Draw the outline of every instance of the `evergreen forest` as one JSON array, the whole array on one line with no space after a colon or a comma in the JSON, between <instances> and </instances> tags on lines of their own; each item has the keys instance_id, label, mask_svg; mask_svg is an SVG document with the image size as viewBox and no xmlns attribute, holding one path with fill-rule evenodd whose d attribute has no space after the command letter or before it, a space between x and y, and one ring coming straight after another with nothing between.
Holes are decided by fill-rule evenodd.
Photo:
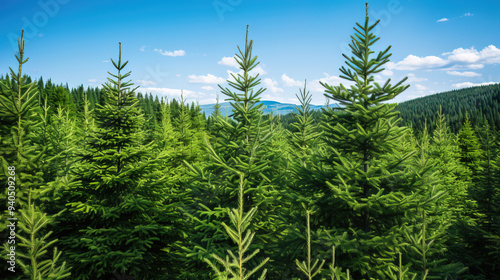
<instances>
[{"instance_id":1,"label":"evergreen forest","mask_svg":"<svg viewBox=\"0 0 500 280\"><path fill-rule=\"evenodd\" d=\"M325 98L339 106L326 106L320 111L310 109L311 95L306 81L296 94L299 103L295 112L284 116L263 113L260 97L264 91L258 74L249 73L258 65L258 42L254 45L247 26L244 45L235 47L235 59L241 70L240 74L233 74L226 87L220 86L221 98L231 103L231 112L224 114L217 103L212 114L206 116L195 102L190 104L183 98L169 100L142 93L131 81L133 76L121 51L126 45L117 44L107 82L98 88L73 88L41 78L33 79L22 69L28 61L29 49L22 34L18 42L17 63L0 80L0 190L2 257L1 279L76 279L80 280L169 279L335 279L394 279L500 279L500 191L499 84L451 91L396 104L392 100L409 88L406 79L377 84L374 77L391 59L391 46L381 46L372 31L379 22L369 23L368 10L366 16L354 27L349 54L343 54L345 65L339 65L342 79L353 86L322 83Z\"/></svg>"}]
</instances>

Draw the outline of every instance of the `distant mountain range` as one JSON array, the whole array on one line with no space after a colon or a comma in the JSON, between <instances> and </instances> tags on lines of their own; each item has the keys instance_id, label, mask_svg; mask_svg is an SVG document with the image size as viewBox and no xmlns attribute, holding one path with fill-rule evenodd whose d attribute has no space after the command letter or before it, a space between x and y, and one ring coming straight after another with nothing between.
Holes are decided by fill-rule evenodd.
<instances>
[{"instance_id":1,"label":"distant mountain range","mask_svg":"<svg viewBox=\"0 0 500 280\"><path fill-rule=\"evenodd\" d=\"M282 103L275 101L260 101L264 106L264 114L268 114L271 113L276 114L285 115L292 112L297 112L295 107L298 105L286 103ZM221 106L220 110L223 115L232 115L232 108L229 102L224 102L219 104ZM211 115L214 110L214 104L208 104L204 105L199 105L203 112L205 112L206 116ZM310 108L313 110L319 110L325 106L321 105L312 105L311 103ZM338 107L338 104L330 104L329 107Z\"/></svg>"}]
</instances>

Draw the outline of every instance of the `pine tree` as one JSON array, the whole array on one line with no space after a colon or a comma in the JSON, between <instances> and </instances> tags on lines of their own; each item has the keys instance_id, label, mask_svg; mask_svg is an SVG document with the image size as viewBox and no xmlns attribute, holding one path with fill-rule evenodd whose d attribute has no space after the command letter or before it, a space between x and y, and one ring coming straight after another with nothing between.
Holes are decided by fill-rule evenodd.
<instances>
[{"instance_id":1,"label":"pine tree","mask_svg":"<svg viewBox=\"0 0 500 280\"><path fill-rule=\"evenodd\" d=\"M125 80L131 73L121 73L128 62L121 60L121 43L118 61L111 60L118 73L110 74L114 79L109 78L107 83L103 85L106 103L96 109L96 129L90 132L90 139L80 158L81 163L74 167L75 180L79 184L63 192L60 201L68 207L67 213L59 220L60 224L57 229L57 234L67 250L67 254L73 266L73 279L106 279L116 273L133 276L137 279L159 279L169 271L167 252L162 249L175 240L179 233L172 217L178 216L174 209L169 209L164 203L167 194L165 188L165 178L161 175L158 159L152 158L152 144L144 144L144 133L141 129L144 119L137 105L137 100L131 82Z\"/></svg>"},{"instance_id":2,"label":"pine tree","mask_svg":"<svg viewBox=\"0 0 500 280\"><path fill-rule=\"evenodd\" d=\"M389 80L382 85L374 82L374 75L384 70L383 65L390 61L390 46L373 57L371 48L380 39L372 33L379 21L369 25L368 4L364 25L357 24L350 46L353 56L344 55L347 67L340 67L341 77L352 84L349 88L343 85L333 86L320 82L325 88L325 96L330 99L339 103L339 107L325 110L326 120L323 124L325 132L325 141L328 147L327 155L323 160L325 166L319 170L318 178L325 180L318 182L317 204L319 209L317 223L329 229L332 238L328 241L341 251L342 264L353 270L356 278L380 277L383 270L395 266L397 251L403 232L400 225L411 221L412 216L418 215L417 207L431 208L433 202L443 194L440 190L430 188L422 178L431 166L427 166L418 170L411 170L409 158L415 156L413 151L406 151L401 145L405 136L408 132L407 128L397 126L401 120L394 109L396 105L387 103L409 87L402 85L406 78L392 85Z\"/></svg>"}]
</instances>

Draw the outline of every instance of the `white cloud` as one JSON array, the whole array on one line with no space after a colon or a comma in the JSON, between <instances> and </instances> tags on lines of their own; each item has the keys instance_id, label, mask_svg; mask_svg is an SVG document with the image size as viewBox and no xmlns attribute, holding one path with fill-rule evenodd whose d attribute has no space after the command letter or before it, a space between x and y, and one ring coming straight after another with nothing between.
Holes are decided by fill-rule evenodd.
<instances>
[{"instance_id":1,"label":"white cloud","mask_svg":"<svg viewBox=\"0 0 500 280\"><path fill-rule=\"evenodd\" d=\"M442 69L443 70L447 70L451 71L456 70L462 70L466 69L469 70L480 69L484 68L484 64L455 64L455 65Z\"/></svg>"},{"instance_id":2,"label":"white cloud","mask_svg":"<svg viewBox=\"0 0 500 280\"><path fill-rule=\"evenodd\" d=\"M447 71L446 73L450 75L458 76L469 77L474 77L481 76L481 74L479 73L468 71L461 72L455 71Z\"/></svg>"},{"instance_id":3,"label":"white cloud","mask_svg":"<svg viewBox=\"0 0 500 280\"><path fill-rule=\"evenodd\" d=\"M256 67L249 72L250 75L253 76L257 75L258 73L260 76L268 73L260 66L258 66Z\"/></svg>"},{"instance_id":4,"label":"white cloud","mask_svg":"<svg viewBox=\"0 0 500 280\"><path fill-rule=\"evenodd\" d=\"M466 82L462 82L464 83L459 83L451 85L454 87L461 88L468 87L472 87L486 85L496 84L496 82L490 82L478 83Z\"/></svg>"},{"instance_id":5,"label":"white cloud","mask_svg":"<svg viewBox=\"0 0 500 280\"><path fill-rule=\"evenodd\" d=\"M449 60L457 62L468 63L474 63L478 62L481 58L479 52L472 47L472 48L468 49L460 48L455 49L451 52L443 53L443 55L447 55Z\"/></svg>"},{"instance_id":6,"label":"white cloud","mask_svg":"<svg viewBox=\"0 0 500 280\"><path fill-rule=\"evenodd\" d=\"M161 49L154 49L154 51L158 52L163 55L166 56L176 57L177 56L183 56L185 55L185 51L183 50L176 50L172 52L173 51L164 51Z\"/></svg>"},{"instance_id":7,"label":"white cloud","mask_svg":"<svg viewBox=\"0 0 500 280\"><path fill-rule=\"evenodd\" d=\"M259 75L260 76L266 74L267 72L260 67L258 66L249 72L250 77L251 76L256 76L258 73ZM236 78L238 75L243 75L243 71L241 70L240 70L237 72L235 72L231 70L227 70L228 77L227 80L231 80L234 81L233 77L230 75L233 74Z\"/></svg>"},{"instance_id":8,"label":"white cloud","mask_svg":"<svg viewBox=\"0 0 500 280\"><path fill-rule=\"evenodd\" d=\"M239 65L236 61L234 57L223 57L219 62L218 60L218 64L223 65L229 66L232 67L239 69L240 66Z\"/></svg>"},{"instance_id":9,"label":"white cloud","mask_svg":"<svg viewBox=\"0 0 500 280\"><path fill-rule=\"evenodd\" d=\"M210 86L202 86L201 88L205 90L211 91L209 90L214 90L214 88Z\"/></svg>"},{"instance_id":10,"label":"white cloud","mask_svg":"<svg viewBox=\"0 0 500 280\"><path fill-rule=\"evenodd\" d=\"M277 93L284 92L284 90L282 88L278 87L278 82L273 80L269 78L264 78L262 82L264 86L265 87L272 93Z\"/></svg>"},{"instance_id":11,"label":"white cloud","mask_svg":"<svg viewBox=\"0 0 500 280\"><path fill-rule=\"evenodd\" d=\"M219 62L218 60L218 64L232 67L238 69L240 69L240 66L236 61L234 57L223 57ZM252 76L258 75L256 74L262 75L267 74L267 73L263 68L261 65L257 66L248 73ZM242 73L241 71L238 73Z\"/></svg>"},{"instance_id":12,"label":"white cloud","mask_svg":"<svg viewBox=\"0 0 500 280\"><path fill-rule=\"evenodd\" d=\"M144 80L136 80L136 82L137 82L144 86L149 85L156 85L156 82L152 81Z\"/></svg>"},{"instance_id":13,"label":"white cloud","mask_svg":"<svg viewBox=\"0 0 500 280\"><path fill-rule=\"evenodd\" d=\"M480 53L480 54L482 58L486 64L500 63L500 49L493 45L490 45L482 49Z\"/></svg>"},{"instance_id":14,"label":"white cloud","mask_svg":"<svg viewBox=\"0 0 500 280\"><path fill-rule=\"evenodd\" d=\"M223 78L215 76L211 74L206 74L208 75L198 75L200 76L194 75L189 75L188 78L189 79L188 82L191 83L213 84L224 83L225 81Z\"/></svg>"},{"instance_id":15,"label":"white cloud","mask_svg":"<svg viewBox=\"0 0 500 280\"><path fill-rule=\"evenodd\" d=\"M293 79L289 77L285 74L284 73L281 77L282 82L283 80L284 86L290 87L299 86L299 87L303 86L303 83L299 81Z\"/></svg>"},{"instance_id":16,"label":"white cloud","mask_svg":"<svg viewBox=\"0 0 500 280\"><path fill-rule=\"evenodd\" d=\"M141 46L140 51L143 52L145 51L146 46Z\"/></svg>"},{"instance_id":17,"label":"white cloud","mask_svg":"<svg viewBox=\"0 0 500 280\"><path fill-rule=\"evenodd\" d=\"M443 18L436 21L437 22L442 22L449 21L449 19L447 18Z\"/></svg>"},{"instance_id":18,"label":"white cloud","mask_svg":"<svg viewBox=\"0 0 500 280\"><path fill-rule=\"evenodd\" d=\"M425 69L429 69L441 67L446 65L447 61L443 59L436 56L432 56L420 57L413 55L409 55L401 61L396 63L390 62L387 65L389 69L402 70L410 70Z\"/></svg>"},{"instance_id":19,"label":"white cloud","mask_svg":"<svg viewBox=\"0 0 500 280\"><path fill-rule=\"evenodd\" d=\"M109 61L108 60L104 60L101 62L105 63L109 63Z\"/></svg>"},{"instance_id":20,"label":"white cloud","mask_svg":"<svg viewBox=\"0 0 500 280\"><path fill-rule=\"evenodd\" d=\"M352 85L354 83L341 78L337 76L331 76L326 73L322 73L326 76L325 77L315 80L311 83L307 85L310 90L314 92L324 92L325 88L319 83L320 81L324 83L326 83L332 86L336 86L342 83L347 87L348 85Z\"/></svg>"},{"instance_id":21,"label":"white cloud","mask_svg":"<svg viewBox=\"0 0 500 280\"><path fill-rule=\"evenodd\" d=\"M469 12L470 13L466 13L462 16L466 17L468 16L472 16L475 14L473 14Z\"/></svg>"},{"instance_id":22,"label":"white cloud","mask_svg":"<svg viewBox=\"0 0 500 280\"><path fill-rule=\"evenodd\" d=\"M416 77L416 75L412 73L409 73L408 76L407 82L419 82L426 81L429 79L425 78L420 78Z\"/></svg>"},{"instance_id":23,"label":"white cloud","mask_svg":"<svg viewBox=\"0 0 500 280\"><path fill-rule=\"evenodd\" d=\"M181 75L180 74L176 74L176 77L181 77Z\"/></svg>"},{"instance_id":24,"label":"white cloud","mask_svg":"<svg viewBox=\"0 0 500 280\"><path fill-rule=\"evenodd\" d=\"M420 91L428 89L424 86L419 84L417 84L416 86L415 84L416 89Z\"/></svg>"},{"instance_id":25,"label":"white cloud","mask_svg":"<svg viewBox=\"0 0 500 280\"><path fill-rule=\"evenodd\" d=\"M490 45L479 51L473 47L466 49L460 47L450 52L446 52L441 54L447 58L445 59L435 56L430 56L420 57L413 55L409 55L401 61L396 63L390 62L388 64L388 69L405 70L421 70L419 69L432 70L437 69L450 71L454 70L477 69L483 68L485 64L495 64L500 63L500 49L493 45Z\"/></svg>"},{"instance_id":26,"label":"white cloud","mask_svg":"<svg viewBox=\"0 0 500 280\"><path fill-rule=\"evenodd\" d=\"M393 75L393 71L385 69L386 70L381 71L380 74L386 76L391 76Z\"/></svg>"},{"instance_id":27,"label":"white cloud","mask_svg":"<svg viewBox=\"0 0 500 280\"><path fill-rule=\"evenodd\" d=\"M97 82L97 79L88 79L88 82L93 83Z\"/></svg>"},{"instance_id":28,"label":"white cloud","mask_svg":"<svg viewBox=\"0 0 500 280\"><path fill-rule=\"evenodd\" d=\"M489 45L482 50L478 51L473 47L468 49L460 48L455 49L451 52L443 53L443 55L447 55L450 61L459 63L476 65L474 66L477 67L481 64L489 64L500 63L500 49L493 45Z\"/></svg>"}]
</instances>

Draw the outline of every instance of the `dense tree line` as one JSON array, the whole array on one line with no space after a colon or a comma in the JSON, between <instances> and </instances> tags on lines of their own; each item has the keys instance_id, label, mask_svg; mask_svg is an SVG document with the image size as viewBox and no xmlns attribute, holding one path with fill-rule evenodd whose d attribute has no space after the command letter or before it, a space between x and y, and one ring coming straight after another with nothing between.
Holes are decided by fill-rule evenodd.
<instances>
[{"instance_id":1,"label":"dense tree line","mask_svg":"<svg viewBox=\"0 0 500 280\"><path fill-rule=\"evenodd\" d=\"M493 130L498 130L500 122L500 84L496 84L480 86L455 90L418 98L400 103L396 108L400 112L405 125L411 125L415 130L422 131L425 126L429 130L433 130L438 119L438 112L441 111L447 118L447 122L452 132L457 134L468 113L471 122L477 125L481 125L488 124Z\"/></svg>"},{"instance_id":2,"label":"dense tree line","mask_svg":"<svg viewBox=\"0 0 500 280\"><path fill-rule=\"evenodd\" d=\"M232 106L232 115L222 115L216 103L214 113L205 117L196 104L187 104L183 98L167 100L140 94L130 81L131 73L121 55L121 43L108 82L99 88L75 88L32 79L21 71L25 62L23 36L19 41L18 68L0 79L1 203L3 217L16 217L15 273L7 271L13 244L4 243L2 279L496 279L500 270L500 160L498 130L493 124L478 118L490 107L492 116L499 116L490 105L498 89L493 86L457 91L467 101L453 109L432 107L421 99L409 105L396 105L389 102L407 89L406 78L395 83L375 84L374 77L390 59L390 46L375 54L371 47L379 40L371 31L379 22L371 23L367 15L362 23L356 25L351 44L352 54L344 55L347 65L340 68L342 78L355 84L351 87L322 83L326 97L341 106L312 112L307 84L296 93L299 103L296 113L285 117L263 114L260 96L266 89L261 87L259 76L249 74L259 63L247 31L244 47L238 48L235 58L241 70L219 89ZM0 231L2 242L11 236L10 220L2 219ZM463 110L462 115L457 128L450 126L450 119ZM484 104L482 114L467 106L474 102ZM408 117L422 111L410 108L428 107L421 116Z\"/></svg>"}]
</instances>

